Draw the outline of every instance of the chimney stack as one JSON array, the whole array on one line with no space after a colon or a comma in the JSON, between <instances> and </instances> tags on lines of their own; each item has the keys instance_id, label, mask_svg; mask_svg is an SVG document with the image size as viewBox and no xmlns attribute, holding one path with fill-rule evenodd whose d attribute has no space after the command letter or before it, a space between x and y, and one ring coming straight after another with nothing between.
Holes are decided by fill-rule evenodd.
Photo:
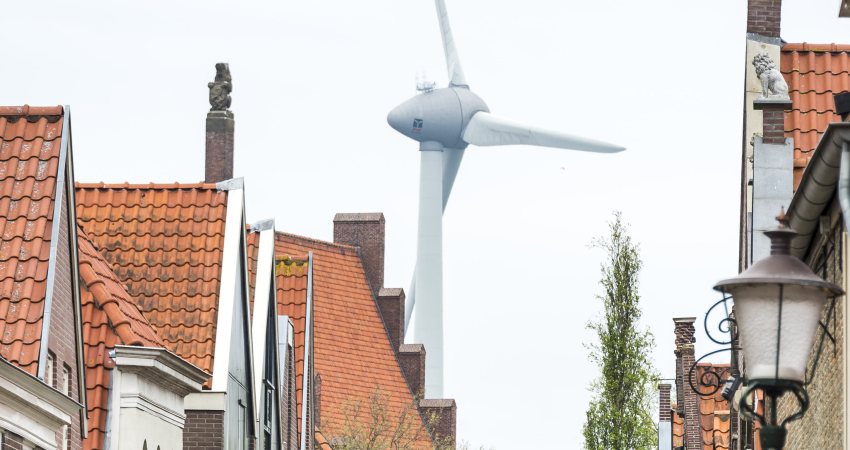
<instances>
[{"instance_id":1,"label":"chimney stack","mask_svg":"<svg viewBox=\"0 0 850 450\"><path fill-rule=\"evenodd\" d=\"M748 7L747 32L767 37L780 38L781 11L781 0L749 0Z\"/></svg>"},{"instance_id":2,"label":"chimney stack","mask_svg":"<svg viewBox=\"0 0 850 450\"><path fill-rule=\"evenodd\" d=\"M671 397L671 384L661 384L658 386L659 392L659 415L658 438L658 450L672 450L672 420Z\"/></svg>"},{"instance_id":3,"label":"chimney stack","mask_svg":"<svg viewBox=\"0 0 850 450\"><path fill-rule=\"evenodd\" d=\"M431 433L440 448L456 448L456 404L454 400L450 399L427 399L419 401L419 409L428 422L431 423Z\"/></svg>"},{"instance_id":4,"label":"chimney stack","mask_svg":"<svg viewBox=\"0 0 850 450\"><path fill-rule=\"evenodd\" d=\"M381 288L378 293L377 298L378 307L385 325L389 339L394 351L398 352L401 344L404 338L404 326L405 294L402 288Z\"/></svg>"},{"instance_id":5,"label":"chimney stack","mask_svg":"<svg viewBox=\"0 0 850 450\"><path fill-rule=\"evenodd\" d=\"M685 432L685 450L703 450L697 394L691 388L691 383L689 379L690 370L695 362L694 336L695 332L694 324L696 317L687 317L685 318L674 318L675 328L676 348L675 353L677 360L676 372L677 406L680 415L684 418Z\"/></svg>"},{"instance_id":6,"label":"chimney stack","mask_svg":"<svg viewBox=\"0 0 850 450\"><path fill-rule=\"evenodd\" d=\"M233 178L234 131L235 125L234 114L230 111L232 86L231 74L227 63L217 63L215 81L208 83L211 108L207 115L206 125L205 183L215 183L228 180Z\"/></svg>"},{"instance_id":7,"label":"chimney stack","mask_svg":"<svg viewBox=\"0 0 850 450\"><path fill-rule=\"evenodd\" d=\"M366 276L374 296L378 296L380 290L383 286L384 278L385 225L383 213L337 213L334 218L334 242L360 247L360 255L364 268Z\"/></svg>"}]
</instances>

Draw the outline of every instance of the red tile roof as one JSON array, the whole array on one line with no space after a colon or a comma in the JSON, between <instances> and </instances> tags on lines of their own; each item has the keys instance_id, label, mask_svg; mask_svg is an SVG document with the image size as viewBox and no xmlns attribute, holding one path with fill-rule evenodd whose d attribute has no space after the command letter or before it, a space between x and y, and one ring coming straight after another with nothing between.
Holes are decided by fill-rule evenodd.
<instances>
[{"instance_id":1,"label":"red tile roof","mask_svg":"<svg viewBox=\"0 0 850 450\"><path fill-rule=\"evenodd\" d=\"M703 449L708 450L730 450L730 427L731 422L730 415L730 406L727 400L722 397L722 387L712 395L704 395L699 397L700 428L703 440ZM723 384L730 374L730 364L720 364L700 363L697 367L696 380L702 379L709 370L718 374L719 378L713 378L713 375L709 375L713 380ZM710 390L703 388L703 392L707 394Z\"/></svg>"},{"instance_id":2,"label":"red tile roof","mask_svg":"<svg viewBox=\"0 0 850 450\"><path fill-rule=\"evenodd\" d=\"M671 404L672 414L672 436L672 446L675 450L675 448L684 447L684 436L685 432L684 427L684 418L678 414L677 404Z\"/></svg>"},{"instance_id":3,"label":"red tile roof","mask_svg":"<svg viewBox=\"0 0 850 450\"><path fill-rule=\"evenodd\" d=\"M810 158L827 126L831 122L840 121L834 110L833 94L850 91L850 45L825 44L821 45L802 43L804 44L787 44L781 49L780 70L789 85L789 92L792 102L792 110L785 113L785 135L794 140L794 190L798 186Z\"/></svg>"},{"instance_id":4,"label":"red tile roof","mask_svg":"<svg viewBox=\"0 0 850 450\"><path fill-rule=\"evenodd\" d=\"M82 282L80 288L81 293L88 416L88 434L82 443L85 450L104 448L109 394L110 378L114 365L108 353L119 344L164 348L164 345L101 255L82 230L78 230L78 239L80 274Z\"/></svg>"},{"instance_id":5,"label":"red tile roof","mask_svg":"<svg viewBox=\"0 0 850 450\"><path fill-rule=\"evenodd\" d=\"M56 189L62 133L64 129L64 113L62 107L23 107L0 107L0 356L35 376L37 369L45 304L55 193Z\"/></svg>"},{"instance_id":6,"label":"red tile roof","mask_svg":"<svg viewBox=\"0 0 850 450\"><path fill-rule=\"evenodd\" d=\"M730 450L730 442L731 434L730 430L731 420L730 405L722 396L722 388L718 390L712 395L708 395L712 388L701 386L702 395L697 397L699 413L700 429L704 450ZM730 364L699 363L694 380L705 380L709 382L717 381L723 384L730 374ZM675 402L671 405L672 413L672 448L684 447L685 425L685 418L678 414ZM706 375L709 369L720 376ZM684 389L691 389L687 384Z\"/></svg>"},{"instance_id":7,"label":"red tile roof","mask_svg":"<svg viewBox=\"0 0 850 450\"><path fill-rule=\"evenodd\" d=\"M258 250L260 233L249 229L246 233L246 249L248 270L249 292L248 300L249 299L250 317L253 317L253 313L254 291L256 283L256 275L258 256Z\"/></svg>"},{"instance_id":8,"label":"red tile roof","mask_svg":"<svg viewBox=\"0 0 850 450\"><path fill-rule=\"evenodd\" d=\"M227 200L227 191L217 191L215 184L77 184L77 219L91 239L102 251L104 256L168 349L207 372L212 373ZM208 380L204 388L209 388L212 382Z\"/></svg>"},{"instance_id":9,"label":"red tile roof","mask_svg":"<svg viewBox=\"0 0 850 450\"><path fill-rule=\"evenodd\" d=\"M304 367L307 294L307 267L299 261L307 261L308 254L300 254L283 253L276 236L276 258L288 258L288 264L283 265L277 272L276 286L277 314L288 316L293 326L293 346L295 370L296 408L298 418L297 423L299 436L301 432L302 403L303 395Z\"/></svg>"},{"instance_id":10,"label":"red tile roof","mask_svg":"<svg viewBox=\"0 0 850 450\"><path fill-rule=\"evenodd\" d=\"M320 412L320 427L325 436L334 437L344 433L348 410L356 403L367 409L378 391L386 405L388 417L395 427L403 416L410 418L410 409L414 403L414 398L404 377L392 348L356 248L278 232L275 239L276 256L313 254L313 278L314 368L322 380ZM284 268L277 280L279 314L295 315L296 346L303 345L303 307L298 308L306 299L306 275L295 269L288 271ZM414 412L416 422L409 432L418 434L414 438L415 448L433 448L427 433L423 432L418 414ZM369 420L364 413L363 422Z\"/></svg>"}]
</instances>

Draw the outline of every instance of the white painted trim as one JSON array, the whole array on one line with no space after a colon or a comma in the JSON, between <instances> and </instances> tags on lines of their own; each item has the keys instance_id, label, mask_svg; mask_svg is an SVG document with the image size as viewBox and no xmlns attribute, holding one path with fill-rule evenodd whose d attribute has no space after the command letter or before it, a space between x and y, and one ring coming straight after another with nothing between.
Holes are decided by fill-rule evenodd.
<instances>
[{"instance_id":1,"label":"white painted trim","mask_svg":"<svg viewBox=\"0 0 850 450\"><path fill-rule=\"evenodd\" d=\"M142 394L121 394L120 399L120 408L133 408L138 409L158 418L163 421L167 422L182 429L185 422L186 416L181 412L167 408L146 396Z\"/></svg>"},{"instance_id":2,"label":"white painted trim","mask_svg":"<svg viewBox=\"0 0 850 450\"><path fill-rule=\"evenodd\" d=\"M254 372L254 390L257 401L255 407L255 420L258 431L260 429L261 411L260 403L264 400L264 378L265 372L264 368L267 337L268 332L276 333L275 329L268 330L269 314L276 314L276 304L274 312L270 311L271 303L270 299L274 292L272 291L274 272L274 223L272 219L270 226L265 227L259 234L256 277L253 304L254 305L251 330L252 330L252 344Z\"/></svg>"},{"instance_id":3,"label":"white painted trim","mask_svg":"<svg viewBox=\"0 0 850 450\"><path fill-rule=\"evenodd\" d=\"M209 376L207 373L176 355L162 348L130 346L119 345L114 348L111 355L118 369L126 373L135 373L164 387L182 397L192 392L200 392L203 384Z\"/></svg>"},{"instance_id":4,"label":"white painted trim","mask_svg":"<svg viewBox=\"0 0 850 450\"><path fill-rule=\"evenodd\" d=\"M56 448L55 435L63 425L69 425L73 416L79 412L81 405L18 368L0 358L0 427L18 435L37 446L49 450Z\"/></svg>"},{"instance_id":5,"label":"white painted trim","mask_svg":"<svg viewBox=\"0 0 850 450\"><path fill-rule=\"evenodd\" d=\"M227 403L226 398L226 392L222 391L204 391L202 392L194 393L187 395L184 399L184 411L195 410L218 411L225 411Z\"/></svg>"},{"instance_id":6,"label":"white painted trim","mask_svg":"<svg viewBox=\"0 0 850 450\"><path fill-rule=\"evenodd\" d=\"M232 331L232 316L234 311L236 283L240 282L240 237L244 233L243 210L244 202L243 191L239 189L228 190L227 199L224 244L219 292L212 386L212 391L226 391L227 387Z\"/></svg>"},{"instance_id":7,"label":"white painted trim","mask_svg":"<svg viewBox=\"0 0 850 450\"><path fill-rule=\"evenodd\" d=\"M115 449L120 441L120 409L115 405L120 405L120 397L122 377L122 372L119 370L113 370L110 377L110 386L107 415L107 423L104 444L105 449L109 450L113 447L112 443L115 442Z\"/></svg>"},{"instance_id":8,"label":"white painted trim","mask_svg":"<svg viewBox=\"0 0 850 450\"><path fill-rule=\"evenodd\" d=\"M52 415L58 417L65 415L71 416L77 413L82 409L82 405L55 389L45 384L38 379L2 358L0 358L0 380L5 380L0 385L0 389L18 388L21 395L27 394L35 398L42 399L41 404L51 407L44 410Z\"/></svg>"}]
</instances>

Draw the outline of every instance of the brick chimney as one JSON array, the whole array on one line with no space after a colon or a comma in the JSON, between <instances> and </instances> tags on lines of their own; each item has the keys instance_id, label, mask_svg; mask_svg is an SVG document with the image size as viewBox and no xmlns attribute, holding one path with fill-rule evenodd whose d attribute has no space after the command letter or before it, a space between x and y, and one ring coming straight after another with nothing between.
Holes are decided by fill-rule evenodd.
<instances>
[{"instance_id":1,"label":"brick chimney","mask_svg":"<svg viewBox=\"0 0 850 450\"><path fill-rule=\"evenodd\" d=\"M694 342L695 326L694 328L695 317L687 317L685 318L674 318L675 330L675 340L676 348L675 353L677 360L676 371L677 405L680 415L684 418L685 444L686 450L702 450L703 446L698 405L699 401L697 395L691 388L691 384L688 378L691 368L695 362Z\"/></svg>"},{"instance_id":2,"label":"brick chimney","mask_svg":"<svg viewBox=\"0 0 850 450\"><path fill-rule=\"evenodd\" d=\"M672 450L672 420L671 397L671 384L661 384L658 386L659 392L659 415L658 438L658 450Z\"/></svg>"},{"instance_id":3,"label":"brick chimney","mask_svg":"<svg viewBox=\"0 0 850 450\"><path fill-rule=\"evenodd\" d=\"M398 355L399 364L411 390L415 397L420 398L424 397L425 381L425 360L426 352L423 344L403 344L399 346Z\"/></svg>"},{"instance_id":4,"label":"brick chimney","mask_svg":"<svg viewBox=\"0 0 850 450\"><path fill-rule=\"evenodd\" d=\"M430 425L432 435L437 444L442 448L456 448L456 404L454 400L450 399L427 399L420 401L419 406L420 410Z\"/></svg>"},{"instance_id":5,"label":"brick chimney","mask_svg":"<svg viewBox=\"0 0 850 450\"><path fill-rule=\"evenodd\" d=\"M211 108L207 115L206 128L205 183L215 183L233 178L234 132L235 125L234 114L230 111L232 84L228 63L217 63L215 81L208 83Z\"/></svg>"},{"instance_id":6,"label":"brick chimney","mask_svg":"<svg viewBox=\"0 0 850 450\"><path fill-rule=\"evenodd\" d=\"M781 11L781 0L748 0L748 9L747 32L769 37L780 37Z\"/></svg>"},{"instance_id":7,"label":"brick chimney","mask_svg":"<svg viewBox=\"0 0 850 450\"><path fill-rule=\"evenodd\" d=\"M360 255L369 284L373 293L377 297L383 285L384 275L385 227L385 220L382 213L337 213L334 218L334 242L360 247Z\"/></svg>"},{"instance_id":8,"label":"brick chimney","mask_svg":"<svg viewBox=\"0 0 850 450\"><path fill-rule=\"evenodd\" d=\"M378 307L382 317L393 349L398 352L404 336L404 324L405 294L402 288L380 288L377 298Z\"/></svg>"}]
</instances>

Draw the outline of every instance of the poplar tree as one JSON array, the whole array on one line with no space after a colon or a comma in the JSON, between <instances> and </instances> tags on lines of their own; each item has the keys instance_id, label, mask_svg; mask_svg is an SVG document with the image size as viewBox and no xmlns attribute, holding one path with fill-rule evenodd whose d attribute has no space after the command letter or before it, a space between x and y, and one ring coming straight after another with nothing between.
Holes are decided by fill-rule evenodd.
<instances>
[{"instance_id":1,"label":"poplar tree","mask_svg":"<svg viewBox=\"0 0 850 450\"><path fill-rule=\"evenodd\" d=\"M594 240L592 246L604 250L607 256L601 265L602 276L600 282L602 294L597 296L604 308L603 318L588 323L588 328L596 332L598 341L589 345L591 360L595 362L601 371L599 378L591 384L592 399L587 410L583 432L586 450L644 450L655 449L657 445L657 433L652 413L655 373L650 358L650 352L655 342L649 330L637 328L641 315L638 277L642 266L638 246L633 242L623 221L621 213L615 211L613 220L609 225L609 236Z\"/></svg>"}]
</instances>

